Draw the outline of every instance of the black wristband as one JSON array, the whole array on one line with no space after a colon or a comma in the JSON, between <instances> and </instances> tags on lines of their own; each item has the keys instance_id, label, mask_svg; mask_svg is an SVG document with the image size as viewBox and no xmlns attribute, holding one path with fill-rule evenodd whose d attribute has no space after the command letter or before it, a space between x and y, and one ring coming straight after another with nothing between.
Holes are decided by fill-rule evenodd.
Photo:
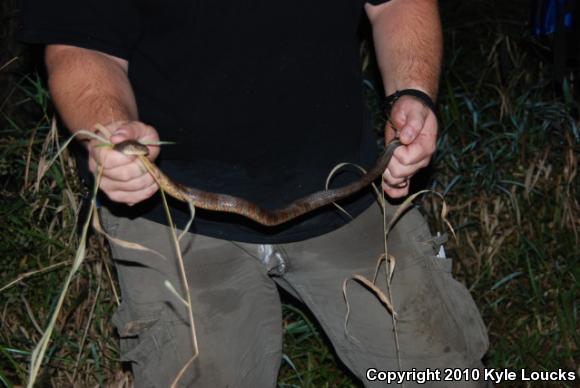
<instances>
[{"instance_id":1,"label":"black wristband","mask_svg":"<svg viewBox=\"0 0 580 388\"><path fill-rule=\"evenodd\" d=\"M415 89L403 89L405 90L398 91L384 98L382 106L385 115L387 118L390 114L391 109L395 102L401 97L407 95L414 97L418 99L426 106L434 112L432 113L437 114L435 104L429 95L419 90Z\"/></svg>"}]
</instances>

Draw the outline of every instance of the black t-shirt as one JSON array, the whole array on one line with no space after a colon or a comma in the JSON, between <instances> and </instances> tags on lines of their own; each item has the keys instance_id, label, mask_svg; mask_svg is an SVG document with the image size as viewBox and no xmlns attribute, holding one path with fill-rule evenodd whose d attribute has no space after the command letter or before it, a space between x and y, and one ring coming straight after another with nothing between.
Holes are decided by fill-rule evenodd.
<instances>
[{"instance_id":1,"label":"black t-shirt","mask_svg":"<svg viewBox=\"0 0 580 388\"><path fill-rule=\"evenodd\" d=\"M155 127L163 140L176 142L162 148L158 165L171 177L184 184L206 190L247 198L266 208L281 207L300 197L322 189L328 173L339 162L353 162L368 168L377 157L376 143L363 106L357 30L365 2L358 0L235 1L231 0L144 0L140 1L80 0L30 1L25 4L25 23L20 38L31 43L62 43L97 50L129 60L129 76L138 104L140 120ZM270 243L296 241L327 232L349 221L332 205L292 222L269 229L236 215L203 211L197 212L192 232L241 241ZM132 216L141 215L159 222L165 219L158 197L136 207L112 206L116 211ZM341 204L355 217L373 201L369 190ZM187 217L187 207L174 203L176 224L183 225ZM359 177L353 173L342 173L333 182L334 188Z\"/></svg>"}]
</instances>

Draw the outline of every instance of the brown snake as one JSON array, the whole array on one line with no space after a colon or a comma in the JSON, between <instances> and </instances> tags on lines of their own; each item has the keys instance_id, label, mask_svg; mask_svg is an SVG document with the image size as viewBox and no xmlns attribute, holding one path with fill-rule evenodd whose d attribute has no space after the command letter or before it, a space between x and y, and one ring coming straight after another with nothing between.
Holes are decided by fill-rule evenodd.
<instances>
[{"instance_id":1,"label":"brown snake","mask_svg":"<svg viewBox=\"0 0 580 388\"><path fill-rule=\"evenodd\" d=\"M134 140L128 140L115 144L112 148L126 155L137 155L162 189L171 196L179 200L190 203L197 207L214 211L228 212L241 215L267 226L275 226L289 221L315 209L343 199L357 192L377 179L385 170L390 161L395 150L401 143L396 139L387 144L385 150L372 168L356 181L337 189L331 189L319 191L296 200L285 207L273 210L265 209L250 201L237 197L225 194L212 193L185 186L170 179L153 163L147 158L148 150L146 146Z\"/></svg>"}]
</instances>

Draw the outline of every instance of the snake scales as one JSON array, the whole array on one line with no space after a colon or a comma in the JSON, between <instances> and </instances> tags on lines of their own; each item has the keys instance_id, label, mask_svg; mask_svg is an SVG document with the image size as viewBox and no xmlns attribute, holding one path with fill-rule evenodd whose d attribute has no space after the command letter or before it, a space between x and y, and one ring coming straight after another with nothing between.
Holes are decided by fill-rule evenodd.
<instances>
[{"instance_id":1,"label":"snake scales","mask_svg":"<svg viewBox=\"0 0 580 388\"><path fill-rule=\"evenodd\" d=\"M127 140L114 145L112 148L127 155L137 155L162 189L171 196L179 200L192 203L195 207L216 211L235 213L246 217L266 226L275 226L289 221L315 209L343 199L357 192L371 183L381 175L389 163L396 148L402 144L396 139L389 143L373 167L356 181L340 188L319 191L296 200L285 207L273 210L265 209L250 201L230 195L208 192L188 187L174 181L168 177L153 163L147 159L148 151L146 146L134 140Z\"/></svg>"}]
</instances>

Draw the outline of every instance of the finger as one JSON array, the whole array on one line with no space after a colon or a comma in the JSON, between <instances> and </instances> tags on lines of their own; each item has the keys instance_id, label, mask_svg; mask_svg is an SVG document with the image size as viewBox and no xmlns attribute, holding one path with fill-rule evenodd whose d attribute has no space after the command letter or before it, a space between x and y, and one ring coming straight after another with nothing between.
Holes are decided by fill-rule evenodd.
<instances>
[{"instance_id":1,"label":"finger","mask_svg":"<svg viewBox=\"0 0 580 388\"><path fill-rule=\"evenodd\" d=\"M434 151L435 145L430 144L430 142L417 141L406 146L399 147L394 151L393 157L389 165L413 166L413 165L428 163Z\"/></svg>"},{"instance_id":2,"label":"finger","mask_svg":"<svg viewBox=\"0 0 580 388\"><path fill-rule=\"evenodd\" d=\"M123 123L117 127L110 138L110 141L114 144L116 144L126 140L133 139L138 140L138 129L136 124L129 122L125 122L127 123Z\"/></svg>"},{"instance_id":3,"label":"finger","mask_svg":"<svg viewBox=\"0 0 580 388\"><path fill-rule=\"evenodd\" d=\"M103 174L101 189L111 191L115 190L124 191L137 191L151 184L155 181L149 174L144 174L128 180L122 180L117 176L111 176Z\"/></svg>"},{"instance_id":4,"label":"finger","mask_svg":"<svg viewBox=\"0 0 580 388\"><path fill-rule=\"evenodd\" d=\"M94 146L92 143L89 147L89 157L93 159L97 163L101 165L106 169L110 169L129 165L135 162L136 156L132 155L125 155L117 151L105 146L98 146L97 142Z\"/></svg>"},{"instance_id":5,"label":"finger","mask_svg":"<svg viewBox=\"0 0 580 388\"><path fill-rule=\"evenodd\" d=\"M119 191L123 191L132 192L139 191L155 183L155 180L148 174L146 174L127 181L123 181L112 179L109 177L104 177L101 182L100 188L106 192Z\"/></svg>"},{"instance_id":6,"label":"finger","mask_svg":"<svg viewBox=\"0 0 580 388\"><path fill-rule=\"evenodd\" d=\"M135 140L143 144L154 143L159 142L159 137L157 131L152 127L137 121L125 123L123 125L119 126L113 134L110 139L112 143L116 144L123 141L131 139ZM148 158L153 161L158 155L160 151L159 146L153 145L147 145L149 151Z\"/></svg>"},{"instance_id":7,"label":"finger","mask_svg":"<svg viewBox=\"0 0 580 388\"><path fill-rule=\"evenodd\" d=\"M121 191L119 190L115 191L105 192L112 201L133 205L149 198L157 192L158 188L157 184L153 184L136 191Z\"/></svg>"},{"instance_id":8,"label":"finger","mask_svg":"<svg viewBox=\"0 0 580 388\"><path fill-rule=\"evenodd\" d=\"M400 186L406 182L409 177L408 175L395 177L392 173L391 174L390 168L387 168L383 174L382 178L384 183L391 187L396 187Z\"/></svg>"},{"instance_id":9,"label":"finger","mask_svg":"<svg viewBox=\"0 0 580 388\"><path fill-rule=\"evenodd\" d=\"M127 159L126 160L127 156L121 154L122 158L118 158L118 156L111 156L106 152L102 152L99 150L90 150L89 153L89 168L91 172L95 173L97 170L97 166L102 166L105 174L112 168L123 167L129 165L134 162L134 157L132 156Z\"/></svg>"},{"instance_id":10,"label":"finger","mask_svg":"<svg viewBox=\"0 0 580 388\"><path fill-rule=\"evenodd\" d=\"M406 185L406 186L402 188L398 188L392 187L383 182L382 187L382 188L387 195L392 198L399 198L408 195L409 191L409 185Z\"/></svg>"},{"instance_id":11,"label":"finger","mask_svg":"<svg viewBox=\"0 0 580 388\"><path fill-rule=\"evenodd\" d=\"M421 160L417 163L409 165L404 165L395 160L392 160L387 169L389 172L389 177L393 177L393 181L408 178L416 174L418 170L419 170L429 165L430 159L428 157Z\"/></svg>"},{"instance_id":12,"label":"finger","mask_svg":"<svg viewBox=\"0 0 580 388\"><path fill-rule=\"evenodd\" d=\"M408 144L404 147L400 147L395 150L393 159L398 161L404 165L409 165L419 163L423 160L430 157L436 151L437 125L434 115L429 115L422 130L412 143Z\"/></svg>"},{"instance_id":13,"label":"finger","mask_svg":"<svg viewBox=\"0 0 580 388\"><path fill-rule=\"evenodd\" d=\"M396 184L392 184L387 181L383 181L383 185L384 183L387 187L395 189L401 189L406 188L409 184L410 180L409 179L405 179L399 183Z\"/></svg>"},{"instance_id":14,"label":"finger","mask_svg":"<svg viewBox=\"0 0 580 388\"><path fill-rule=\"evenodd\" d=\"M403 96L395 102L390 113L390 120L399 131L401 140L405 145L413 141L421 131L431 111L422 101L410 96Z\"/></svg>"},{"instance_id":15,"label":"finger","mask_svg":"<svg viewBox=\"0 0 580 388\"><path fill-rule=\"evenodd\" d=\"M150 175L145 167L139 161L135 161L126 165L118 166L104 169L104 175L109 178L116 181L121 182L126 182L145 176Z\"/></svg>"},{"instance_id":16,"label":"finger","mask_svg":"<svg viewBox=\"0 0 580 388\"><path fill-rule=\"evenodd\" d=\"M436 147L435 140L432 141L421 136L416 141L406 146L398 147L395 151L393 155L392 163L398 163L404 166L408 166L422 163L426 159L430 159L434 152Z\"/></svg>"}]
</instances>

